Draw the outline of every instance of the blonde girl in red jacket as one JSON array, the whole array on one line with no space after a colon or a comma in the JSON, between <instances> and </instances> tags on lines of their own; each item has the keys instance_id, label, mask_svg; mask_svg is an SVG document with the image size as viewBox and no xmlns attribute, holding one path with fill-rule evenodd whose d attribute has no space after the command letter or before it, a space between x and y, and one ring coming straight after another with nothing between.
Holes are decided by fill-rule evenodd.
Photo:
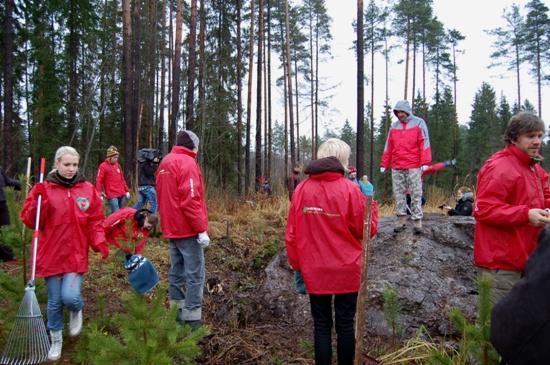
<instances>
[{"instance_id":1,"label":"blonde girl in red jacket","mask_svg":"<svg viewBox=\"0 0 550 365\"><path fill-rule=\"evenodd\" d=\"M338 139L332 138L321 144L318 150L318 159L311 162L304 171L309 177L298 185L293 195L288 217L285 239L289 262L293 269L302 273L306 289L309 294L314 327L315 360L317 365L331 364L332 352L331 332L333 325L333 302L334 300L335 326L337 337L337 356L339 365L353 365L355 346L354 328L357 296L360 283L364 225L365 198L358 185L344 177L351 150L348 144ZM377 229L377 215L376 202L373 201L371 234L375 236Z\"/></svg>"},{"instance_id":2,"label":"blonde girl in red jacket","mask_svg":"<svg viewBox=\"0 0 550 365\"><path fill-rule=\"evenodd\" d=\"M103 259L107 258L109 253L102 224L104 217L101 197L94 187L78 172L79 154L73 147L63 146L56 151L53 170L47 175L45 182L36 184L26 198L21 215L24 224L30 228L34 228L38 196L42 195L41 213L39 225L40 229L36 262L36 276L45 278L48 293L47 312L47 326L50 332L52 344L48 356L49 360L54 361L60 359L62 347L63 306L69 309L69 336L75 336L80 333L82 326L82 316L83 300L80 292L83 274L88 271L88 258L89 248L101 253Z\"/></svg>"}]
</instances>

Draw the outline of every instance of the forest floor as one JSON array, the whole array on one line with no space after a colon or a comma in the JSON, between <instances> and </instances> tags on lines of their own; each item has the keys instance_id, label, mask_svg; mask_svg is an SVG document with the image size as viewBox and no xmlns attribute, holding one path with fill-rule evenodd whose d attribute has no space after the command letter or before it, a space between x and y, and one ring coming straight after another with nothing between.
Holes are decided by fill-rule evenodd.
<instances>
[{"instance_id":1,"label":"forest floor","mask_svg":"<svg viewBox=\"0 0 550 365\"><path fill-rule=\"evenodd\" d=\"M257 293L265 278L264 269L274 255L284 249L284 233L288 203L284 197L268 198L260 196L252 200L236 201L225 196L209 200L209 233L213 241L205 252L206 262L206 285L204 294L203 321L210 333L199 343L203 354L196 360L201 364L314 364L314 358L311 326L299 326L284 318L279 318L263 308ZM122 256L113 251L108 260L103 262L96 254L90 254L90 271L85 277L82 290L85 302L84 319L88 321L99 316L109 317L125 311L122 299L124 293L132 291L122 264ZM155 264L162 283L166 283L169 266L168 245L157 235L147 244L144 254ZM57 364L78 364L73 353L79 340L66 337L62 357ZM0 264L0 270L14 277L21 277L21 265L17 263ZM381 347L388 351L388 344L382 339L370 338L366 347L378 354ZM4 317L0 322L0 327L10 319ZM391 210L382 207L381 216ZM391 347L396 348L400 344L394 343Z\"/></svg>"}]
</instances>

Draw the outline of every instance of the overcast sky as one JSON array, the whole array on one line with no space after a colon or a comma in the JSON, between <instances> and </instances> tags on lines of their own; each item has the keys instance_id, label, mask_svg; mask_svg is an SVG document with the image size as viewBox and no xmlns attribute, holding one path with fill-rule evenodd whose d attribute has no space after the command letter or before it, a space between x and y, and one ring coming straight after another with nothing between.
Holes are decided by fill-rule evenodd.
<instances>
[{"instance_id":1,"label":"overcast sky","mask_svg":"<svg viewBox=\"0 0 550 365\"><path fill-rule=\"evenodd\" d=\"M497 103L501 94L505 95L509 103L514 104L516 97L516 86L514 74L502 68L488 68L494 38L488 35L483 31L504 25L503 10L515 2L519 4L524 16L524 7L528 0L500 0L496 1L470 0L433 0L434 13L447 29L453 28L458 30L467 38L458 45L465 51L457 56L458 73L457 102L459 122L464 124L469 121L473 100L483 81L488 82L494 89L497 95ZM321 128L340 128L347 118L355 129L356 121L356 62L351 43L357 38L351 25L356 16L357 1L353 0L326 0L328 12L332 18L332 58L319 67L325 87L334 86L330 91L333 95L329 103L330 107L320 118ZM397 60L404 58L404 49L396 48L391 55L389 96L391 105L403 97L404 77L404 64L396 64ZM385 95L384 78L384 62L382 56L375 58L375 67L378 71L375 75L375 119L379 120ZM522 99L529 99L532 104L537 106L536 83L528 73L528 64L523 64L522 69ZM550 113L550 86L544 86L543 91L542 116L548 126ZM300 116L300 135L310 135L309 111L305 109ZM370 77L370 55L365 61L365 75ZM370 101L370 86L365 87L365 103ZM435 87L431 82L427 87L430 100ZM417 63L417 85L420 85L421 73ZM550 0L543 1L550 7ZM365 9L369 0L365 0Z\"/></svg>"}]
</instances>

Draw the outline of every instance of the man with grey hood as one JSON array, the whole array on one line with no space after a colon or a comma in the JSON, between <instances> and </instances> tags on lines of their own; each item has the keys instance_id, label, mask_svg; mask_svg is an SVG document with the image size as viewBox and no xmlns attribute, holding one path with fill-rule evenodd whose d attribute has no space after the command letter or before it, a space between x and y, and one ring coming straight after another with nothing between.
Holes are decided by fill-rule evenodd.
<instances>
[{"instance_id":1,"label":"man with grey hood","mask_svg":"<svg viewBox=\"0 0 550 365\"><path fill-rule=\"evenodd\" d=\"M423 119L413 115L411 107L407 100L402 100L397 102L393 110L398 120L392 123L388 133L384 151L381 158L380 169L382 174L388 169L392 169L392 186L396 202L397 223L394 229L396 233L403 231L406 227L407 219L407 211L406 196L408 192L411 196L411 216L414 226L414 232L418 234L422 232L422 221L423 215L421 203L422 193L422 172L427 169L431 162L431 149L427 125Z\"/></svg>"}]
</instances>

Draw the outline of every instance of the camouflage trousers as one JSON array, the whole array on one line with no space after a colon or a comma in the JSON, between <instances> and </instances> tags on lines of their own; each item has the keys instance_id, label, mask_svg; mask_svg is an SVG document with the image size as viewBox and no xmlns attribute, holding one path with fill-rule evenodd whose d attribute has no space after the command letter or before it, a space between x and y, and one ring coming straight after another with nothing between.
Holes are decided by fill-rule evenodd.
<instances>
[{"instance_id":1,"label":"camouflage trousers","mask_svg":"<svg viewBox=\"0 0 550 365\"><path fill-rule=\"evenodd\" d=\"M396 203L396 216L407 216L406 194L410 194L411 198L411 220L418 220L422 219L423 215L421 203L422 193L422 180L421 178L422 172L421 168L414 168L410 169L392 169L392 186Z\"/></svg>"}]
</instances>

